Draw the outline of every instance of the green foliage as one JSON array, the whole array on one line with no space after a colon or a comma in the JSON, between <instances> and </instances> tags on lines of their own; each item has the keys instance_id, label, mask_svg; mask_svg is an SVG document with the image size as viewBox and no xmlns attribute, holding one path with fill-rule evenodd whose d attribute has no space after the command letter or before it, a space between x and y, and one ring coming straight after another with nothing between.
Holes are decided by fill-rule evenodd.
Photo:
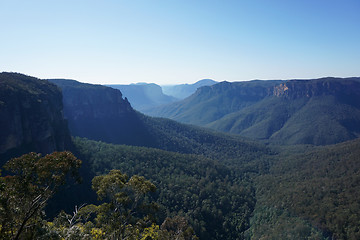
<instances>
[{"instance_id":1,"label":"green foliage","mask_svg":"<svg viewBox=\"0 0 360 240\"><path fill-rule=\"evenodd\" d=\"M42 226L43 210L46 204L58 188L65 183L67 176L78 177L77 172L81 163L71 152L55 152L43 157L39 154L34 153L30 153L17 158L12 159L4 165L4 169L13 174L1 178L0 213L0 235L7 239L16 239L33 238L36 233Z\"/></svg>"},{"instance_id":2,"label":"green foliage","mask_svg":"<svg viewBox=\"0 0 360 240\"><path fill-rule=\"evenodd\" d=\"M97 207L97 214L96 221L107 234L111 233L110 235L117 239L122 239L126 234L126 230L130 225L133 226L141 225L140 220L146 221L146 219L150 219L149 215L141 216L142 212L151 210L155 207L146 201L145 195L150 192L154 192L156 189L155 185L148 181L143 177L134 175L129 179L127 175L123 174L118 170L111 170L108 174L94 177L92 186L101 200L107 199L107 201Z\"/></svg>"}]
</instances>

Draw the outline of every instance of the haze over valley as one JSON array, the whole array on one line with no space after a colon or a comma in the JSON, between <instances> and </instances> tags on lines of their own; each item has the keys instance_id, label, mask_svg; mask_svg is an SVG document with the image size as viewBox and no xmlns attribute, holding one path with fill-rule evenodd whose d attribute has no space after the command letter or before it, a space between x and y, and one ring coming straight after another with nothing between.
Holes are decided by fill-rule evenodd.
<instances>
[{"instance_id":1,"label":"haze over valley","mask_svg":"<svg viewBox=\"0 0 360 240\"><path fill-rule=\"evenodd\" d=\"M91 187L91 181L95 176L114 177L121 173L109 171L115 168L126 174L143 176L158 188L146 198L158 206L153 222L154 232L166 239L172 239L177 233L185 239L257 239L261 237L280 238L285 235L292 239L312 238L319 239L335 238L342 239L357 237L359 209L358 202L360 167L359 157L359 88L360 78L328 78L308 80L227 82L201 87L188 98L155 109L164 111L168 109L174 110L172 116L194 116L187 120L190 125L163 118L150 117L133 109L128 99L123 96L120 90L105 86L80 83L74 80L58 79L42 80L19 73L0 73L1 104L0 115L2 119L0 141L1 162L9 172L12 161L20 161L20 156L31 151L45 154L67 150L83 161L79 173L83 180L82 184L69 185L47 203L48 218L56 216L61 209L71 213L73 207L85 203L84 211L90 211L94 214L103 214L89 204L99 204ZM70 234L84 236L98 230L103 234L116 234L121 237L134 235L128 224L120 225L124 232L118 232L119 228L110 226L111 222L79 218L74 225L64 225L58 221L52 230L40 222L18 233L25 236L41 229L49 234L55 231L61 236ZM7 229L16 229L17 218L10 219L13 209L2 210L11 214L1 218L15 225L2 225ZM95 223L94 228L84 229L77 233L71 233L75 228ZM244 130L236 133L228 130L238 125L237 121L244 125ZM6 191L16 187L7 182L8 177L2 177ZM179 232L175 233L164 224L171 220ZM146 224L138 227L141 236L147 235ZM25 155L21 159L25 165L30 156ZM14 172L15 176L25 177L24 173ZM29 209L24 205L24 216ZM143 221L136 216L132 221ZM4 202L10 195L4 194ZM18 197L14 191L12 197ZM215 131L203 126L219 130Z\"/></svg>"}]
</instances>

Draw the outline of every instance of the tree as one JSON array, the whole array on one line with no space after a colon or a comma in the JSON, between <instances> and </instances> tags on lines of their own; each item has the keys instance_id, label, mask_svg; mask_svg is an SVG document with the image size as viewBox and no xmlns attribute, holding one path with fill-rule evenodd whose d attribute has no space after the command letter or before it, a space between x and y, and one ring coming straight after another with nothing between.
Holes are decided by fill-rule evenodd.
<instances>
[{"instance_id":1,"label":"tree","mask_svg":"<svg viewBox=\"0 0 360 240\"><path fill-rule=\"evenodd\" d=\"M79 170L81 163L71 152L54 152L43 157L39 154L35 153L26 154L18 158L11 159L4 165L4 169L11 174L0 178L0 236L6 239L10 239L31 238L35 237L37 231L41 226L44 215L43 210L46 204L60 186L65 183L69 175L79 182L78 168Z\"/></svg>"},{"instance_id":2,"label":"tree","mask_svg":"<svg viewBox=\"0 0 360 240\"><path fill-rule=\"evenodd\" d=\"M98 176L94 177L92 186L98 196L99 200L107 200L109 201L98 206L96 221L107 234L111 234L112 237L116 239L121 239L128 234L132 235L144 227L151 217L151 212L156 209L156 205L147 201L145 197L147 193L156 191L155 185L141 176L134 175L130 179L126 174L122 174L120 170L112 170L106 175Z\"/></svg>"},{"instance_id":3,"label":"tree","mask_svg":"<svg viewBox=\"0 0 360 240\"><path fill-rule=\"evenodd\" d=\"M187 240L198 240L198 238L195 234L193 228L189 225L187 221L184 217L176 216L173 218L166 218L164 222L162 224L160 228L162 231L164 237L162 238L166 239Z\"/></svg>"}]
</instances>

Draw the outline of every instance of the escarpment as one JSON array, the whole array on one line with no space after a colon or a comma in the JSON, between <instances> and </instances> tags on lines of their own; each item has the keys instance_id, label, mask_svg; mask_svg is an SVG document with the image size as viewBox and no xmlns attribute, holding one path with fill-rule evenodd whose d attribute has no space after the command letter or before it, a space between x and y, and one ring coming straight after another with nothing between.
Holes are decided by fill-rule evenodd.
<instances>
[{"instance_id":1,"label":"escarpment","mask_svg":"<svg viewBox=\"0 0 360 240\"><path fill-rule=\"evenodd\" d=\"M0 73L0 154L3 159L31 151L39 152L44 154L67 149L71 143L70 135L65 121L63 115L63 107L61 90L55 85L46 81L20 74L14 73Z\"/></svg>"}]
</instances>

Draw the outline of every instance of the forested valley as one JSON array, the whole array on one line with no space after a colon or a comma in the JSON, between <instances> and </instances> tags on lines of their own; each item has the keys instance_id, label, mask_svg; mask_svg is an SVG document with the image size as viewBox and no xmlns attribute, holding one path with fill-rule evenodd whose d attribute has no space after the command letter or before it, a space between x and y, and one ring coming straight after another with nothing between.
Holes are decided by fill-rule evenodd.
<instances>
[{"instance_id":1,"label":"forested valley","mask_svg":"<svg viewBox=\"0 0 360 240\"><path fill-rule=\"evenodd\" d=\"M48 81L13 73L1 73L0 78L0 161L3 166L0 178L0 235L2 239L210 239L360 239L360 203L358 197L360 193L360 142L358 138L337 144L320 146L310 145L279 145L275 142L255 140L179 123L169 119L149 117L133 110L130 103L123 99L120 91L101 86L81 84L74 81L62 80L53 81L58 87Z\"/></svg>"}]
</instances>

